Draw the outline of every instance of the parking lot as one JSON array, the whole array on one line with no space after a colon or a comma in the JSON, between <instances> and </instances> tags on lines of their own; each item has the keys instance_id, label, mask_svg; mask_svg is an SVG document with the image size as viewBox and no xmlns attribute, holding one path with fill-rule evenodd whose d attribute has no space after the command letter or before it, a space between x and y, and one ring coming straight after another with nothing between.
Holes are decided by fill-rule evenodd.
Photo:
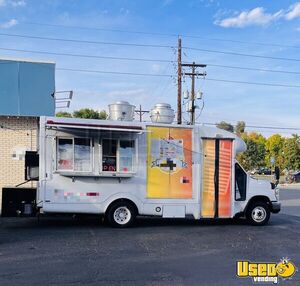
<instances>
[{"instance_id":1,"label":"parking lot","mask_svg":"<svg viewBox=\"0 0 300 286\"><path fill-rule=\"evenodd\" d=\"M262 227L249 226L243 221L224 220L219 221L169 220L153 218L138 218L135 228L125 229L114 229L105 225L97 218L73 219L69 217L60 217L42 218L38 225L36 218L10 218L0 219L0 285L223 285L253 285L249 278L237 278L235 274L236 260L241 259L256 261L278 262L282 257L289 257L299 269L300 263L300 190L291 189L281 190L281 197L283 204L283 211L277 215L272 215L269 225ZM291 281L280 281L280 285L300 285L300 276L298 271Z\"/></svg>"}]
</instances>

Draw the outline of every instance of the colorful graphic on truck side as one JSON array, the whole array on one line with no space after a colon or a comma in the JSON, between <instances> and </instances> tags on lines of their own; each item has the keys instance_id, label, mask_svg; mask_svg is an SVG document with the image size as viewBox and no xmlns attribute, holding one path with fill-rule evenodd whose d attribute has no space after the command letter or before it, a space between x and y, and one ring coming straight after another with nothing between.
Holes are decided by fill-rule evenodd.
<instances>
[{"instance_id":1,"label":"colorful graphic on truck side","mask_svg":"<svg viewBox=\"0 0 300 286\"><path fill-rule=\"evenodd\" d=\"M231 217L231 190L232 168L232 141L224 139L219 140L218 148L216 152L216 139L203 139L203 151L205 155L203 162L203 177L202 188L201 211L201 217L212 218L217 214L217 217ZM218 183L218 188L216 191L216 180ZM216 192L218 192L217 198L216 197ZM216 211L216 204L217 205L217 213ZM218 157L216 162L216 156Z\"/></svg>"},{"instance_id":2,"label":"colorful graphic on truck side","mask_svg":"<svg viewBox=\"0 0 300 286\"><path fill-rule=\"evenodd\" d=\"M192 130L190 129L169 128L155 127L148 127L147 146L147 198L192 198Z\"/></svg>"}]
</instances>

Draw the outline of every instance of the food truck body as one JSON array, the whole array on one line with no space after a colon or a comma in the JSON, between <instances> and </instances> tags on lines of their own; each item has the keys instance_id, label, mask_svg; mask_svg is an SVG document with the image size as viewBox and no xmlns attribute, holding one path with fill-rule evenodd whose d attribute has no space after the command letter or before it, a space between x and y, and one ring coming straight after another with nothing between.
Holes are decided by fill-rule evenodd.
<instances>
[{"instance_id":1,"label":"food truck body","mask_svg":"<svg viewBox=\"0 0 300 286\"><path fill-rule=\"evenodd\" d=\"M224 130L213 127L184 125L147 123L106 120L98 120L51 117L41 117L39 133L39 171L36 204L39 212L45 213L98 214L104 215L112 226L125 227L131 225L137 215L158 216L165 218L180 218L191 217L195 219L208 218L231 218L245 215L249 222L256 225L263 225L269 220L270 212L280 212L280 206L277 188L271 188L270 183L253 179L247 174L235 159L236 154L246 149L245 143L237 136ZM27 174L34 173L34 168L27 167Z\"/></svg>"}]
</instances>

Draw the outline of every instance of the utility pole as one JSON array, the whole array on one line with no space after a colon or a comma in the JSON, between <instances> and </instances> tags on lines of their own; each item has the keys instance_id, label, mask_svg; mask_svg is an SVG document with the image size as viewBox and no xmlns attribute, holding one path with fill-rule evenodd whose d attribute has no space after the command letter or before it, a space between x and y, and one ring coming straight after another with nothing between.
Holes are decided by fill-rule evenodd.
<instances>
[{"instance_id":1,"label":"utility pole","mask_svg":"<svg viewBox=\"0 0 300 286\"><path fill-rule=\"evenodd\" d=\"M196 110L195 103L195 76L206 76L206 72L200 73L195 71L197 67L204 68L207 66L204 64L197 64L194 62L191 64L187 63L183 64L180 65L183 67L188 67L192 69L192 72L186 72L182 74L184 75L191 76L192 83L191 90L191 107L189 113L190 111L190 125L194 125L195 123L195 108Z\"/></svg>"},{"instance_id":2,"label":"utility pole","mask_svg":"<svg viewBox=\"0 0 300 286\"><path fill-rule=\"evenodd\" d=\"M182 64L181 60L182 46L181 39L179 35L178 40L178 70L177 68L178 73L177 90L178 88L177 101L177 124L181 124L182 122L182 108L181 103L182 85Z\"/></svg>"},{"instance_id":3,"label":"utility pole","mask_svg":"<svg viewBox=\"0 0 300 286\"><path fill-rule=\"evenodd\" d=\"M140 105L139 105L139 110L135 110L135 113L139 114L139 118L141 123L142 121L142 117L145 113L149 113L151 111L146 110L142 110L142 106Z\"/></svg>"},{"instance_id":4,"label":"utility pole","mask_svg":"<svg viewBox=\"0 0 300 286\"><path fill-rule=\"evenodd\" d=\"M192 69L192 75L191 92L191 98L192 102L190 118L191 125L194 125L195 121L195 62L193 62Z\"/></svg>"}]
</instances>

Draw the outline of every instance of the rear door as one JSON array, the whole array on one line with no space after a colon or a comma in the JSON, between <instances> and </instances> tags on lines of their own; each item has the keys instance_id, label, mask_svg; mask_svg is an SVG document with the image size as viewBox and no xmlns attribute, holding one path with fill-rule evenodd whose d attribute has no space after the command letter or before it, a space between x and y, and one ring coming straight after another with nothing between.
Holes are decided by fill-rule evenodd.
<instances>
[{"instance_id":1,"label":"rear door","mask_svg":"<svg viewBox=\"0 0 300 286\"><path fill-rule=\"evenodd\" d=\"M232 139L212 139L208 138L203 140L203 150L204 156L202 173L203 171L201 194L201 217L208 218L226 218L231 217L232 207L231 199L232 195Z\"/></svg>"}]
</instances>

